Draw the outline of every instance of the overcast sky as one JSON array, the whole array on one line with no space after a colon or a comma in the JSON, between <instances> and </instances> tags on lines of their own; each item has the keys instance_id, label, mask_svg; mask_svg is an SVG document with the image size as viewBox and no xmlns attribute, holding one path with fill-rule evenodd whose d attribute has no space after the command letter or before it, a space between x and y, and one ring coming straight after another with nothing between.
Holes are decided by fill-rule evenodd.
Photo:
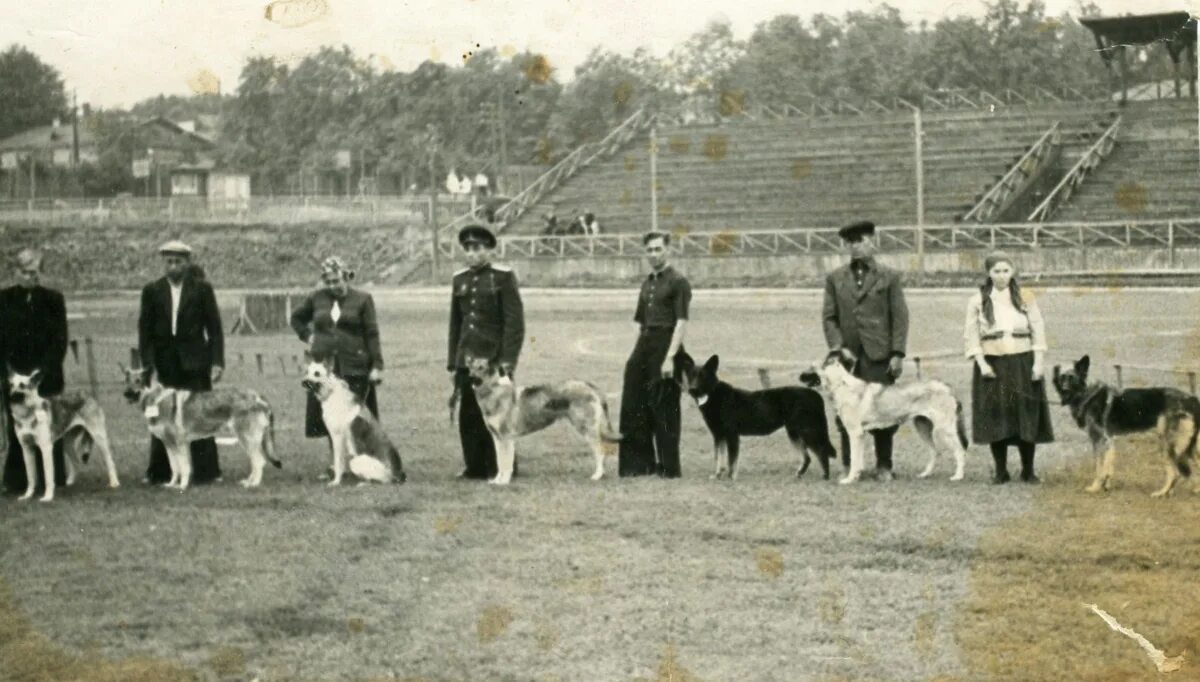
<instances>
[{"instance_id":1,"label":"overcast sky","mask_svg":"<svg viewBox=\"0 0 1200 682\"><path fill-rule=\"evenodd\" d=\"M406 2L395 0L278 0L268 20L264 0L0 0L0 48L20 42L58 69L82 101L105 107L124 106L160 93L184 94L213 80L196 76L211 72L226 93L235 89L241 66L251 56L269 55L294 61L324 44L348 44L359 56L376 55L377 64L407 71L428 58L455 65L475 44L544 53L556 69L559 81L568 81L573 70L596 44L626 54L643 45L661 55L715 18L729 19L739 38L748 36L756 24L778 14L791 13L807 17L817 11L839 16L850 10L868 10L880 4L871 0L845 0L822 3L784 0L459 0ZM892 0L910 22L934 21L947 14L981 14L981 1ZM1190 9L1200 14L1200 0L1098 0L1105 15ZM1071 10L1075 0L1046 0L1051 14Z\"/></svg>"}]
</instances>

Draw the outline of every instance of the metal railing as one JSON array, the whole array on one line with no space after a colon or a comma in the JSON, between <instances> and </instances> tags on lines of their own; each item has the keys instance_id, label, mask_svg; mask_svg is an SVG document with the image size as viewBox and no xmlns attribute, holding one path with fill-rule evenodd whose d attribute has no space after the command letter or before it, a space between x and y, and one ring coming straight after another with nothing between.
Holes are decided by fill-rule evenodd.
<instances>
[{"instance_id":1,"label":"metal railing","mask_svg":"<svg viewBox=\"0 0 1200 682\"><path fill-rule=\"evenodd\" d=\"M178 196L159 198L128 197L97 199L68 199L0 200L0 223L35 225L137 225L181 222L196 223L260 223L285 224L330 221L348 225L369 225L395 223L428 224L431 204L428 197L319 196L254 197L235 199ZM446 197L442 210L455 213L470 205L470 201Z\"/></svg>"},{"instance_id":2,"label":"metal railing","mask_svg":"<svg viewBox=\"0 0 1200 682\"><path fill-rule=\"evenodd\" d=\"M1004 175L962 218L961 222L970 222L983 223L998 213L1012 196L1026 185L1028 180L1036 174L1046 160L1052 158L1055 149L1061 142L1060 123L1056 121Z\"/></svg>"},{"instance_id":3,"label":"metal railing","mask_svg":"<svg viewBox=\"0 0 1200 682\"><path fill-rule=\"evenodd\" d=\"M1030 214L1026 220L1033 222L1043 222L1053 215L1057 208L1066 202L1092 171L1099 166L1114 148L1122 120L1122 116L1117 116L1113 122L1093 145L1087 150L1047 196Z\"/></svg>"},{"instance_id":4,"label":"metal railing","mask_svg":"<svg viewBox=\"0 0 1200 682\"><path fill-rule=\"evenodd\" d=\"M877 239L881 253L914 253L920 243L925 252L952 251L967 249L1013 249L1115 247L1167 247L1200 245L1200 217L1185 219L1072 223L962 224L881 227L877 229ZM697 232L674 235L671 248L675 255L685 257L727 257L802 254L834 254L844 250L836 228L792 228L787 229L728 232ZM627 257L636 258L643 256L641 233L547 236L538 235L504 236L498 240L497 253L499 258ZM457 243L445 242L440 245L442 254L450 258L459 255Z\"/></svg>"}]
</instances>

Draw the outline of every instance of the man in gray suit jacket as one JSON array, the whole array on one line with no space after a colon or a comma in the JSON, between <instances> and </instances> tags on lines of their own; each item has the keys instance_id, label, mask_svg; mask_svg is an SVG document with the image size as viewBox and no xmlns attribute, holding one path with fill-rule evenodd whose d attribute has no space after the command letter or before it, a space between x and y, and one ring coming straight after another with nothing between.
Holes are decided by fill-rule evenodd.
<instances>
[{"instance_id":1,"label":"man in gray suit jacket","mask_svg":"<svg viewBox=\"0 0 1200 682\"><path fill-rule=\"evenodd\" d=\"M854 364L854 376L869 382L891 384L902 374L908 328L908 313L899 273L876 262L875 225L867 220L842 227L839 231L851 258L850 263L835 270L827 276L823 310L824 335L831 353L838 353ZM897 427L870 432L874 438L878 479L892 480L892 443ZM849 447L848 437L839 419L837 424L841 435L843 461L848 467Z\"/></svg>"}]
</instances>

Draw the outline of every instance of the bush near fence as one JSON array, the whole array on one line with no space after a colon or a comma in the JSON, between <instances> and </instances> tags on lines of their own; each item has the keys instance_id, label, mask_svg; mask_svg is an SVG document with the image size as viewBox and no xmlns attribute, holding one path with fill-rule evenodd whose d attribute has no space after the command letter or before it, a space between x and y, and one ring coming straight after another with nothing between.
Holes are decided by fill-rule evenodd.
<instances>
[{"instance_id":1,"label":"bush near fence","mask_svg":"<svg viewBox=\"0 0 1200 682\"><path fill-rule=\"evenodd\" d=\"M162 267L155 250L169 239L182 239L195 249L197 262L201 263L216 286L224 288L308 288L317 284L319 262L330 255L339 255L358 272L358 281L370 281L395 262L412 235L390 226L348 228L335 223L290 226L268 225L192 225L171 227L124 229L115 227L93 228L37 228L0 224L0 235L10 272L15 254L25 247L36 247L44 251L44 280L52 286L70 291L97 289L135 289L162 275Z\"/></svg>"}]
</instances>

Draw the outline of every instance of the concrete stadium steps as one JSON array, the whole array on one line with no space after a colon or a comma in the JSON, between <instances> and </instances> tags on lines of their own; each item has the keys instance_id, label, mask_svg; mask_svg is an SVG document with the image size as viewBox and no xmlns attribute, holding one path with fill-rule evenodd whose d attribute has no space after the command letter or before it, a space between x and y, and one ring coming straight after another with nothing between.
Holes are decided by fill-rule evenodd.
<instances>
[{"instance_id":1,"label":"concrete stadium steps","mask_svg":"<svg viewBox=\"0 0 1200 682\"><path fill-rule=\"evenodd\" d=\"M837 225L854 219L869 218L884 225L916 222L916 199L913 122L910 112L807 120L755 121L659 129L658 134L657 182L660 228L701 231ZM994 111L926 112L923 117L926 222L948 222L975 203L975 197L992 185L1054 121L1061 121L1066 139L1087 141L1104 128L1097 120L1103 104L1071 103L1038 107L1008 107ZM605 232L645 231L651 223L649 137L647 133L617 155L587 167L507 228L507 234L537 234L543 230L542 216L553 206L561 222L587 210L596 214Z\"/></svg>"},{"instance_id":2,"label":"concrete stadium steps","mask_svg":"<svg viewBox=\"0 0 1200 682\"><path fill-rule=\"evenodd\" d=\"M1197 104L1195 99L1131 102L1124 107L1122 129L1113 153L1084 183L1052 219L1058 221L1084 221L1153 219L1200 216L1200 137L1197 132Z\"/></svg>"}]
</instances>

